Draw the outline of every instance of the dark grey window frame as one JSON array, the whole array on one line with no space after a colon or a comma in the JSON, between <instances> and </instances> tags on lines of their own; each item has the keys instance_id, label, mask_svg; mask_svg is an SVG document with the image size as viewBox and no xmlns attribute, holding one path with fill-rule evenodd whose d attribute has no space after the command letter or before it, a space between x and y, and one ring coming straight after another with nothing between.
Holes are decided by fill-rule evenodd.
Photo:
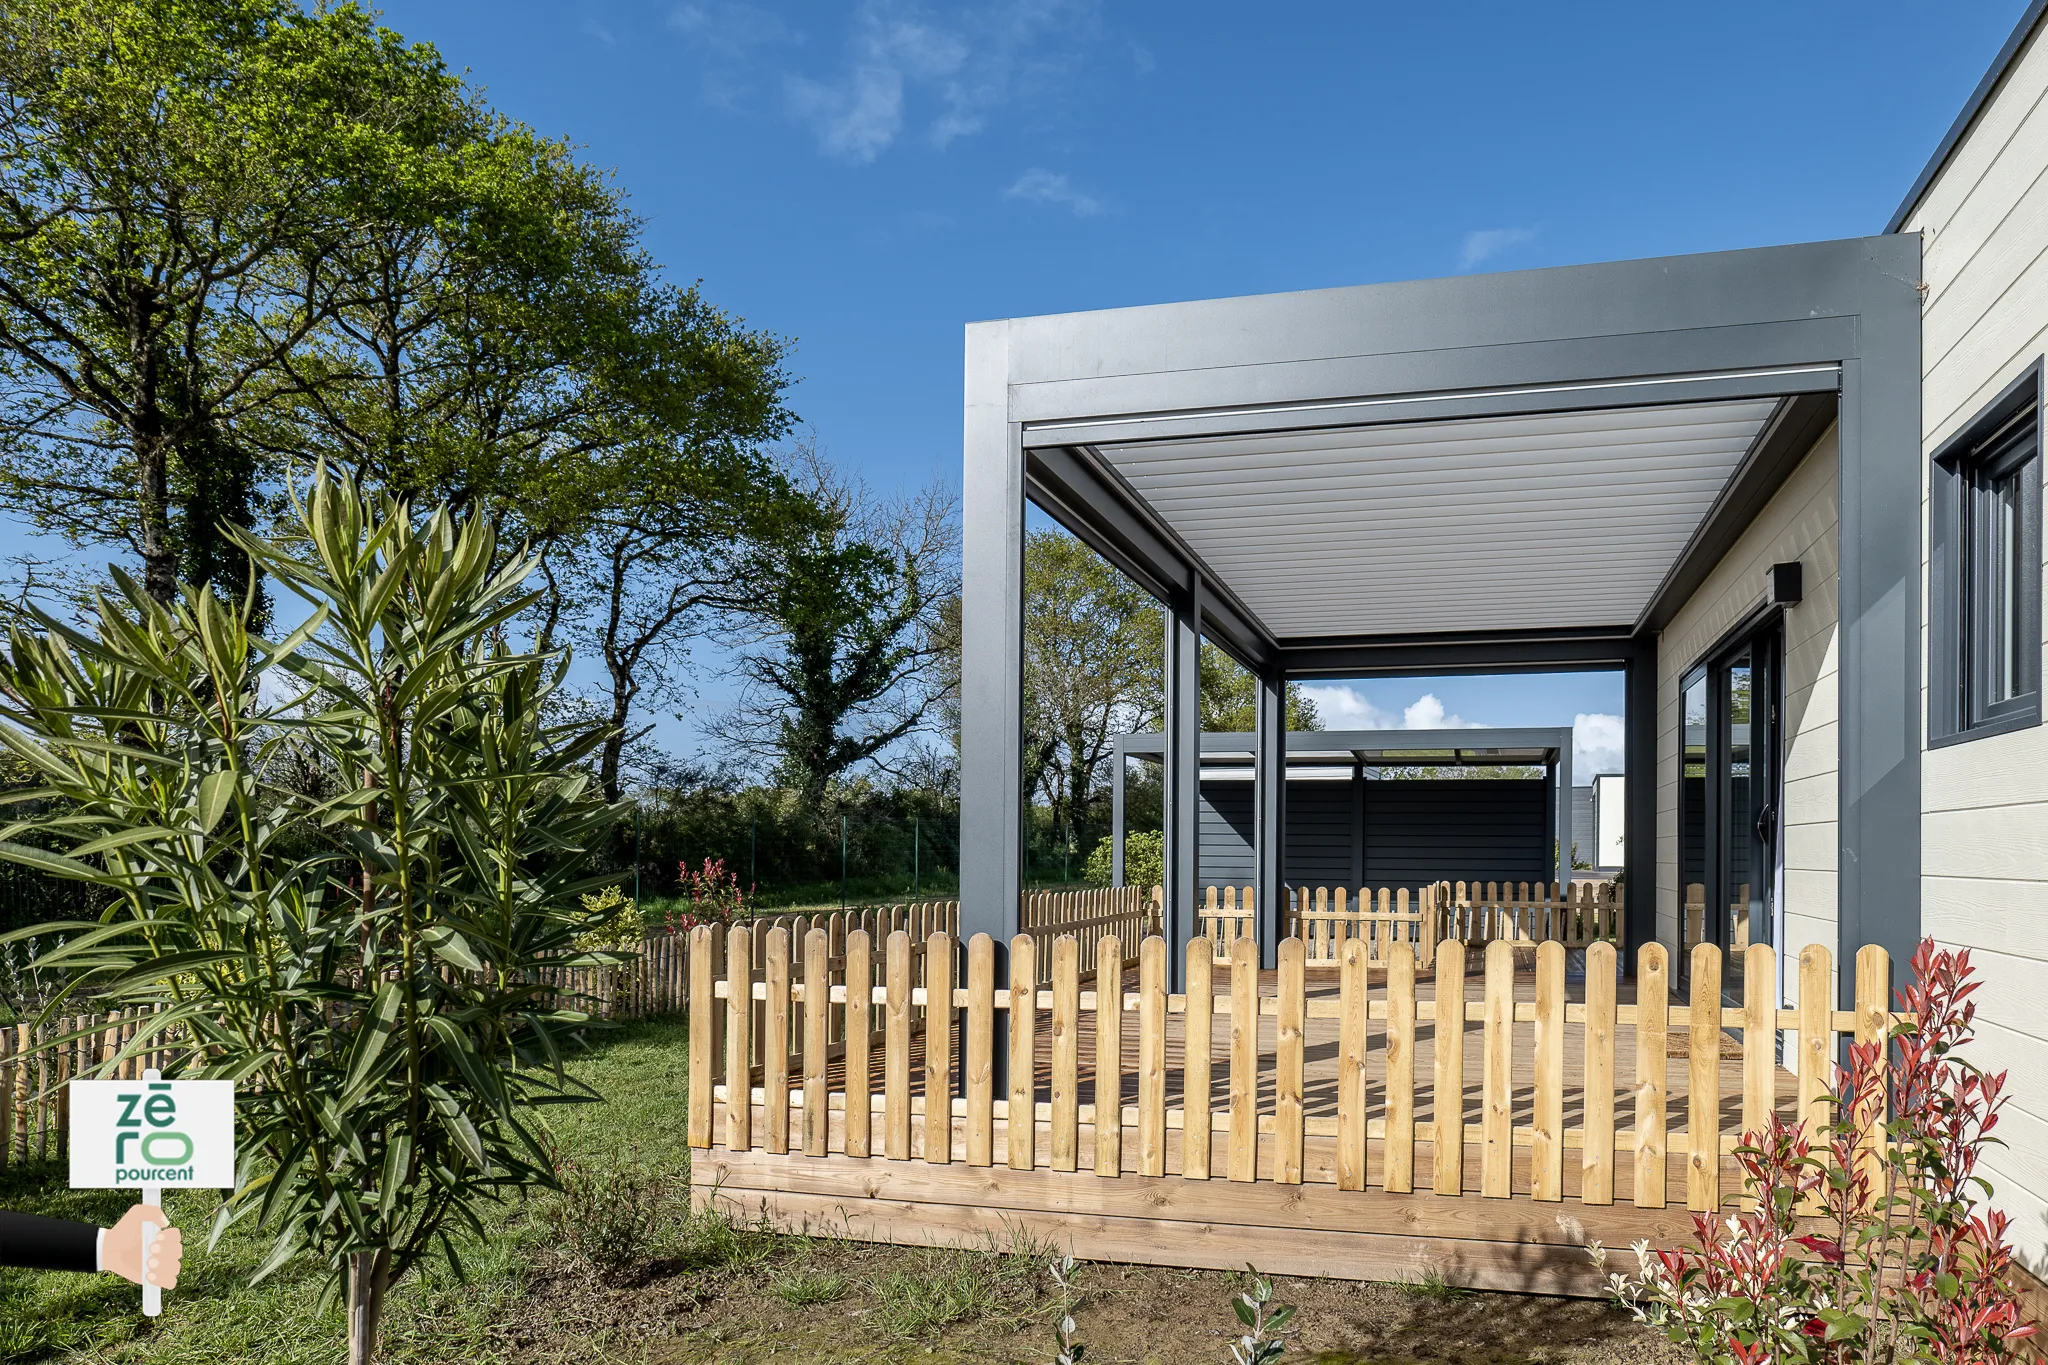
<instances>
[{"instance_id":1,"label":"dark grey window frame","mask_svg":"<svg viewBox=\"0 0 2048 1365\"><path fill-rule=\"evenodd\" d=\"M1933 454L1930 465L1928 747L1937 748L2037 726L2041 723L2042 433L2042 359L2038 359ZM2021 480L2018 591L2019 634L2014 644L2026 684L2015 697L1991 701L1988 680L1989 604L1979 587L1990 578L1983 525L1993 495L1984 482L2016 472Z\"/></svg>"}]
</instances>

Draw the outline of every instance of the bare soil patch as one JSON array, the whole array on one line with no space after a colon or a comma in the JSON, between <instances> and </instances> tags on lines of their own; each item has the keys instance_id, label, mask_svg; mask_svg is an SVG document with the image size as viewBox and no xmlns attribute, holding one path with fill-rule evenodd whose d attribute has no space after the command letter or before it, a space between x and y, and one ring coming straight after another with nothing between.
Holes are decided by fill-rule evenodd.
<instances>
[{"instance_id":1,"label":"bare soil patch","mask_svg":"<svg viewBox=\"0 0 2048 1365\"><path fill-rule=\"evenodd\" d=\"M706 1247L700 1234L688 1254L648 1266L628 1283L609 1283L565 1256L537 1267L513 1315L499 1326L501 1344L515 1360L539 1365L598 1359L669 1365L760 1365L766 1362L1025 1362L1042 1365L1052 1357L1052 1327L1062 1306L1040 1249L917 1249L729 1231L721 1245ZM1689 1358L1604 1302L1528 1295L1419 1289L1389 1284L1275 1278L1276 1299L1300 1307L1285 1360L1330 1365L1681 1365ZM1079 1271L1080 1298L1072 1310L1091 1365L1203 1365L1228 1361L1235 1327L1228 1300L1246 1282L1243 1275L1089 1263Z\"/></svg>"}]
</instances>

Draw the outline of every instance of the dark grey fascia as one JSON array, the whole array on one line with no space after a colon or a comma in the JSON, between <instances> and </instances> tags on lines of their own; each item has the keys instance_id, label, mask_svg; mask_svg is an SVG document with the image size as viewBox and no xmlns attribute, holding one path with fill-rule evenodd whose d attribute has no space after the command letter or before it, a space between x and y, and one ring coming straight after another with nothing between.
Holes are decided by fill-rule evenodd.
<instances>
[{"instance_id":1,"label":"dark grey fascia","mask_svg":"<svg viewBox=\"0 0 2048 1365\"><path fill-rule=\"evenodd\" d=\"M1603 627L1340 637L1288 637L1281 642L1279 660L1291 679L1501 672L1593 671L1624 668L1631 655L1636 631L1629 625Z\"/></svg>"},{"instance_id":2,"label":"dark grey fascia","mask_svg":"<svg viewBox=\"0 0 2048 1365\"><path fill-rule=\"evenodd\" d=\"M1539 752L1541 757L1476 758L1455 760L1458 765L1520 764L1568 762L1574 735L1571 727L1470 727L1438 730L1404 730L1288 731L1285 741L1288 764L1309 767L1331 761L1321 755L1345 753L1348 761L1366 761L1366 755L1399 752L1511 750ZM1256 732L1203 732L1199 740L1203 755L1243 755L1256 753ZM1162 755L1168 738L1160 732L1138 732L1117 736L1113 744L1116 758Z\"/></svg>"}]
</instances>

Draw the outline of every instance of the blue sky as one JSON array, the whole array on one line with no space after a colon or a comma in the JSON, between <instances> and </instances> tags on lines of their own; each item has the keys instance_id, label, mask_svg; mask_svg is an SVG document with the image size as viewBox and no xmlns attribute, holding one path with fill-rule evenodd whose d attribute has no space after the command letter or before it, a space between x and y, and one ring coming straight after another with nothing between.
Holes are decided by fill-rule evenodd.
<instances>
[{"instance_id":1,"label":"blue sky","mask_svg":"<svg viewBox=\"0 0 2048 1365\"><path fill-rule=\"evenodd\" d=\"M701 278L712 301L796 342L794 405L825 449L887 490L958 478L962 325L971 319L1865 235L1881 228L2022 10L2024 0L1952 0L1938 7L1881 0L1727 0L1713 7L1628 4L1234 4L1015 0L1002 4L763 0L387 0L384 20L409 38L431 40L503 110L614 168L646 220L650 248L680 278ZM1620 708L1618 684L1527 679L1428 683L1450 713L1489 723L1554 723ZM1422 694L1374 684L1359 697L1398 714ZM671 748L691 747L688 725L663 727ZM706 667L704 699L725 693Z\"/></svg>"}]
</instances>

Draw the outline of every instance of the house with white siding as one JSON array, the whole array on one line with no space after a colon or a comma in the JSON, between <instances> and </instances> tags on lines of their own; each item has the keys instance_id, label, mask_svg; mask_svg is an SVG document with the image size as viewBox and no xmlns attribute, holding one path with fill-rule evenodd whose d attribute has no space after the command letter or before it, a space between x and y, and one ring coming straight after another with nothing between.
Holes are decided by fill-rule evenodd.
<instances>
[{"instance_id":1,"label":"house with white siding","mask_svg":"<svg viewBox=\"0 0 2048 1365\"><path fill-rule=\"evenodd\" d=\"M2028 1264L2038 1275L2048 1263L2048 869L2048 731L2041 726L2041 370L2048 343L2048 53L2043 0L2035 0L1888 227L1921 242L1922 641L1924 709L1921 848L1922 929L1943 944L1968 947L1985 983L1979 999L1978 1061L2012 1076L2012 1100L1987 1165Z\"/></svg>"},{"instance_id":2,"label":"house with white siding","mask_svg":"<svg viewBox=\"0 0 2048 1365\"><path fill-rule=\"evenodd\" d=\"M1921 934L1972 948L1983 976L1981 1057L2014 1073L2013 1099L1992 1171L2031 1266L2048 1265L2048 821L2048 731L2041 726L2040 368L2048 343L2048 52L2035 3L1883 235L1856 241L979 324L968 328L966 820L966 901L999 910L1014 897L1013 663L1015 528L1029 497L1167 600L1182 636L1220 642L1275 688L1289 679L1525 667L1617 667L1629 672L1630 929L1636 941L1772 943L1783 965L1817 942L1840 964L1874 941L1901 963ZM1202 879L1191 837L1167 870L1191 898ZM1285 810L1267 801L1262 826L1274 845ZM1284 861L1269 855L1262 872L1284 896Z\"/></svg>"}]
</instances>

